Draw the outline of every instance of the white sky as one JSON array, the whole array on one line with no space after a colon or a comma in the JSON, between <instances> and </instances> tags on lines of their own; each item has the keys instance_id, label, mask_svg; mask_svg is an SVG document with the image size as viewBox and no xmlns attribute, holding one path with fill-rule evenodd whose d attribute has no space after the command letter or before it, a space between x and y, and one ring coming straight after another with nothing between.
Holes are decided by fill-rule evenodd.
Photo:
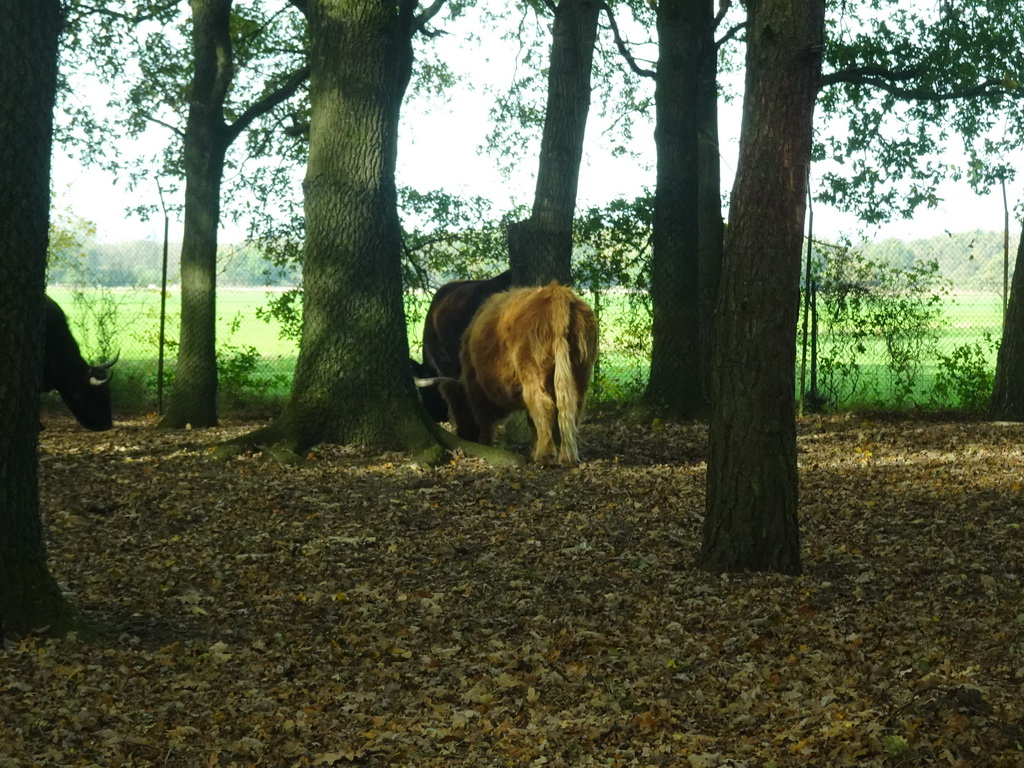
<instances>
[{"instance_id":1,"label":"white sky","mask_svg":"<svg viewBox=\"0 0 1024 768\"><path fill-rule=\"evenodd\" d=\"M400 136L398 183L424 191L435 189L490 198L500 210L532 202L537 161L536 150L525 147L521 164L507 180L499 173L497 160L479 152L489 130L491 98L481 89L460 88L447 94L444 106L428 111L407 107L403 112ZM130 192L111 175L95 169L83 169L58 148L54 152L53 175L59 203L68 212L96 223L98 238L104 241L132 239L163 239L162 217L146 222L125 216L125 209L142 198L158 202L156 185ZM860 233L871 239L890 237L912 239L977 229L1002 230L1003 210L1001 195L976 196L966 182L949 183L939 189L944 203L936 210L922 210L910 221L897 221L872 230L860 227L854 217L838 213L821 204L814 205L814 235L826 238L846 234L857 240ZM594 104L591 109L578 198L579 206L602 205L617 197L631 198L641 194L644 186L654 187L654 150L652 130L637 126L633 148L639 157L612 158L601 140L602 126ZM440 37L436 44L448 49L441 54L465 69L471 82L507 86L512 78L507 47L489 41L484 47L453 34ZM730 189L736 168L740 106L738 102L721 106L722 183L726 192ZM1018 180L1007 186L1011 208L1023 198L1024 184ZM244 233L227 227L222 234L223 242L238 242ZM181 222L171 220L171 239L181 240ZM1020 232L1016 217L1011 216L1012 236ZM140 148L130 146L124 150L133 155ZM301 181L302 169L297 169L297 184ZM167 140L156 131L157 141Z\"/></svg>"}]
</instances>

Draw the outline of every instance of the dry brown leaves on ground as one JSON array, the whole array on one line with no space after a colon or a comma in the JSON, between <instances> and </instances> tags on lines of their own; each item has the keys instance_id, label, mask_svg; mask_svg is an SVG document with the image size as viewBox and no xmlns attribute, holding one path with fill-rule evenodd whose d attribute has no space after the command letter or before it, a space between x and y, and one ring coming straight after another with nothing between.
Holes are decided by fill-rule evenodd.
<instances>
[{"instance_id":1,"label":"dry brown leaves on ground","mask_svg":"<svg viewBox=\"0 0 1024 768\"><path fill-rule=\"evenodd\" d=\"M1023 426L875 419L853 416L806 420L800 424L801 509L804 576L708 575L692 567L701 537L706 429L700 425L640 427L611 420L589 423L580 437L584 462L577 470L497 469L463 458L436 470L417 469L399 455L373 456L356 449L322 446L302 466L282 466L251 455L223 464L209 458L213 446L253 425L160 435L149 418L125 422L109 433L89 434L63 418L48 417L41 448L43 505L52 570L87 618L107 631L101 641L21 639L0 650L0 766L525 766L1019 766L1024 765Z\"/></svg>"}]
</instances>

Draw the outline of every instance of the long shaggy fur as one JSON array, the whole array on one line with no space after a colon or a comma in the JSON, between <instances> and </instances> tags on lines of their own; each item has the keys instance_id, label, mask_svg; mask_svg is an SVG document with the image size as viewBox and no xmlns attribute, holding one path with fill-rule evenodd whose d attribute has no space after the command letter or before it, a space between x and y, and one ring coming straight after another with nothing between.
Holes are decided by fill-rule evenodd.
<instances>
[{"instance_id":1,"label":"long shaggy fur","mask_svg":"<svg viewBox=\"0 0 1024 768\"><path fill-rule=\"evenodd\" d=\"M543 463L556 463L554 432L556 417L560 440L556 461L569 467L578 463L578 430L597 352L597 323L592 309L570 289L554 281L546 287L517 289L493 295L477 312L462 340L460 387L445 387L460 436L490 444L496 425L515 410L527 410L534 433L533 459Z\"/></svg>"}]
</instances>

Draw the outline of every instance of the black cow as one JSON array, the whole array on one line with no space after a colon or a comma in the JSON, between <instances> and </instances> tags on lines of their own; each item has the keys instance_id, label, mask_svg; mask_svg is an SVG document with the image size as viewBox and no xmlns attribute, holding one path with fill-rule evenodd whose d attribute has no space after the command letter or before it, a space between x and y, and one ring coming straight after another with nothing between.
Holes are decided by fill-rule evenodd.
<instances>
[{"instance_id":1,"label":"black cow","mask_svg":"<svg viewBox=\"0 0 1024 768\"><path fill-rule=\"evenodd\" d=\"M43 376L41 386L42 393L57 390L64 402L82 426L93 431L102 431L112 428L110 388L111 368L118 358L91 367L83 358L78 345L69 327L65 314L56 302L46 296L45 301L45 332Z\"/></svg>"},{"instance_id":2,"label":"black cow","mask_svg":"<svg viewBox=\"0 0 1024 768\"><path fill-rule=\"evenodd\" d=\"M431 301L424 324L423 341L424 363L442 377L458 378L461 372L460 355L462 338L477 310L493 295L511 288L511 272L507 270L492 278L483 280L459 280L443 284L437 291Z\"/></svg>"},{"instance_id":3,"label":"black cow","mask_svg":"<svg viewBox=\"0 0 1024 768\"><path fill-rule=\"evenodd\" d=\"M511 271L505 271L492 278L476 280L459 280L442 284L433 297L424 323L423 340L424 363L414 363L414 372L422 401L433 418L439 422L448 420L449 412L447 400L441 393L437 378L458 380L461 372L460 355L462 338L474 315L488 298L511 287Z\"/></svg>"}]
</instances>

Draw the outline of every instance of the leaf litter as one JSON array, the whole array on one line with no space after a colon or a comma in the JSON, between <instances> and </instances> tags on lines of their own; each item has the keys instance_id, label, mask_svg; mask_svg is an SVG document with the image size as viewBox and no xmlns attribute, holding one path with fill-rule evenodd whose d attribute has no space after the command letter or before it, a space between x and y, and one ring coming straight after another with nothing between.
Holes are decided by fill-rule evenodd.
<instances>
[{"instance_id":1,"label":"leaf litter","mask_svg":"<svg viewBox=\"0 0 1024 768\"><path fill-rule=\"evenodd\" d=\"M0 654L0 768L36 766L682 766L686 768L801 766L1024 766L1024 426L847 415L809 418L799 423L803 576L712 575L695 570L704 506L705 425L637 425L609 417L591 420L581 432L583 463L578 469L497 468L463 457L433 471L416 467L399 455L375 455L353 447L320 446L298 467L246 456L221 464L209 455L219 442L253 428L241 422L208 431L157 432L151 418L128 421L107 433L86 433L64 418L48 417L40 448L42 504L52 571L89 622L105 631L101 640L8 638Z\"/></svg>"}]
</instances>

